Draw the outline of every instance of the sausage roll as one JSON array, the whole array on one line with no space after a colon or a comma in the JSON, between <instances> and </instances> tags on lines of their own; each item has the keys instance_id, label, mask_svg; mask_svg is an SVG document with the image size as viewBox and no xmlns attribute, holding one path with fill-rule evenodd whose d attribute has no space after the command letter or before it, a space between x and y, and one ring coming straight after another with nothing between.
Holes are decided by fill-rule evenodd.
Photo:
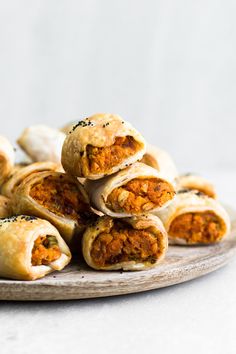
<instances>
[{"instance_id":1,"label":"sausage roll","mask_svg":"<svg viewBox=\"0 0 236 354\"><path fill-rule=\"evenodd\" d=\"M173 203L167 208L157 213L157 214L163 222L168 233L170 242L177 244L207 244L219 242L229 233L230 227L230 220L228 215L224 208L215 200L206 196L200 192L194 191L182 190L177 195Z\"/></svg>"},{"instance_id":2,"label":"sausage roll","mask_svg":"<svg viewBox=\"0 0 236 354\"><path fill-rule=\"evenodd\" d=\"M71 256L70 250L54 226L47 221L30 216L16 216L4 219L0 219L0 277L23 280L33 280L44 277L47 274L55 270L61 270L70 262Z\"/></svg>"},{"instance_id":3,"label":"sausage roll","mask_svg":"<svg viewBox=\"0 0 236 354\"><path fill-rule=\"evenodd\" d=\"M138 215L155 210L160 209L168 205L175 196L175 191L173 185L156 170L142 163L136 162L136 163L112 175L96 181L86 180L85 187L89 194L91 203L95 208L101 211L105 214L115 217L120 217Z\"/></svg>"},{"instance_id":4,"label":"sausage roll","mask_svg":"<svg viewBox=\"0 0 236 354\"><path fill-rule=\"evenodd\" d=\"M161 149L151 145L147 144L147 147L146 152L143 157L141 161L141 162L146 164L154 168L164 176L170 180L171 181L173 181L177 176L178 175L176 166L175 166L174 162L169 154L165 151Z\"/></svg>"},{"instance_id":5,"label":"sausage roll","mask_svg":"<svg viewBox=\"0 0 236 354\"><path fill-rule=\"evenodd\" d=\"M13 169L11 174L6 181L2 186L1 191L2 194L10 198L12 198L15 192L17 187L23 182L25 178L32 174L37 172L48 171L52 171L57 170L61 166L52 162L36 162L38 163L34 163L27 165L15 165Z\"/></svg>"},{"instance_id":6,"label":"sausage roll","mask_svg":"<svg viewBox=\"0 0 236 354\"><path fill-rule=\"evenodd\" d=\"M0 218L4 218L9 217L12 215L12 211L11 200L8 198L4 196L0 195Z\"/></svg>"},{"instance_id":7,"label":"sausage roll","mask_svg":"<svg viewBox=\"0 0 236 354\"><path fill-rule=\"evenodd\" d=\"M13 169L15 157L14 149L10 142L4 137L2 136L0 136L0 187L2 184L9 175Z\"/></svg>"},{"instance_id":8,"label":"sausage roll","mask_svg":"<svg viewBox=\"0 0 236 354\"><path fill-rule=\"evenodd\" d=\"M124 168L142 158L146 148L144 139L130 124L122 120L121 116L110 114L98 114L79 122L67 136L62 149L62 164L64 168L68 173L77 177L85 177L89 179L99 179L103 177L114 173Z\"/></svg>"},{"instance_id":9,"label":"sausage roll","mask_svg":"<svg viewBox=\"0 0 236 354\"><path fill-rule=\"evenodd\" d=\"M51 222L59 231L62 236L68 244L71 244L73 237L76 236L83 231L93 214L91 213L88 198L83 186L74 178L66 174L49 170L48 172L41 172L32 174L25 179L17 189L14 195L12 203L13 205L13 211L17 214L35 215L43 218Z\"/></svg>"},{"instance_id":10,"label":"sausage roll","mask_svg":"<svg viewBox=\"0 0 236 354\"><path fill-rule=\"evenodd\" d=\"M206 179L200 176L192 174L184 174L186 175L181 175L176 179L177 185L177 189L179 190L183 189L196 190L214 199L218 198L217 197L215 189L212 183L211 183Z\"/></svg>"},{"instance_id":11,"label":"sausage roll","mask_svg":"<svg viewBox=\"0 0 236 354\"><path fill-rule=\"evenodd\" d=\"M164 257L166 253L168 245L168 237L163 225L159 218L153 215L149 214L150 215L119 219L114 219L108 216L104 216L99 218L94 225L89 226L84 233L82 241L82 249L84 258L87 264L94 269L107 270L116 270L120 269L127 270L142 270L156 266Z\"/></svg>"},{"instance_id":12,"label":"sausage roll","mask_svg":"<svg viewBox=\"0 0 236 354\"><path fill-rule=\"evenodd\" d=\"M35 125L37 126L32 126L25 129L22 134L17 141L20 146L25 152L25 153L31 157L32 161L51 161L56 163L60 163L61 159L61 154L62 146L64 142L66 135L62 132L56 129L53 129L44 125Z\"/></svg>"}]
</instances>

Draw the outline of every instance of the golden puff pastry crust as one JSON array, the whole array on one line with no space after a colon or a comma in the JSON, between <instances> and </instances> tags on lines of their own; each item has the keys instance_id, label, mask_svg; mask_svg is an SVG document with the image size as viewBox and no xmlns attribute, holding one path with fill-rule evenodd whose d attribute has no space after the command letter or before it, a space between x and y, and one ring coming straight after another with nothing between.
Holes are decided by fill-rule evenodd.
<instances>
[{"instance_id":1,"label":"golden puff pastry crust","mask_svg":"<svg viewBox=\"0 0 236 354\"><path fill-rule=\"evenodd\" d=\"M47 274L56 270L61 270L71 261L71 254L69 249L65 242L60 235L56 228L47 221L30 216L22 215L4 219L0 219L0 277L22 280L33 280L44 277ZM33 253L36 241L40 237L50 237L56 245L58 253L56 259L50 262L44 259L44 264L36 265L32 265Z\"/></svg>"},{"instance_id":2,"label":"golden puff pastry crust","mask_svg":"<svg viewBox=\"0 0 236 354\"><path fill-rule=\"evenodd\" d=\"M13 169L12 168L12 172L8 177L8 178L2 186L1 191L2 194L10 198L12 198L16 190L21 183L29 176L34 173L46 171L55 171L59 169L60 169L60 165L57 164L52 162L47 161L45 162L38 162L27 165L15 165Z\"/></svg>"},{"instance_id":3,"label":"golden puff pastry crust","mask_svg":"<svg viewBox=\"0 0 236 354\"><path fill-rule=\"evenodd\" d=\"M34 125L36 126L31 126L25 129L17 141L20 146L25 152L34 162L43 161L49 161L57 163L60 163L61 159L61 154L62 146L64 142L66 135L62 132L56 129L53 129L45 125Z\"/></svg>"},{"instance_id":4,"label":"golden puff pastry crust","mask_svg":"<svg viewBox=\"0 0 236 354\"><path fill-rule=\"evenodd\" d=\"M223 206L218 201L208 197L205 195L197 191L181 190L176 196L175 200L167 208L156 213L155 214L160 217L168 233L170 243L179 244L185 244L189 245L196 244L209 244L219 242L229 234L230 228L230 218Z\"/></svg>"},{"instance_id":5,"label":"golden puff pastry crust","mask_svg":"<svg viewBox=\"0 0 236 354\"><path fill-rule=\"evenodd\" d=\"M88 221L94 215L90 210L88 197L83 186L74 178L64 173L52 171L42 172L32 174L25 179L17 189L12 200L13 210L16 214L22 214L33 215L44 218L53 224L59 231L62 236L69 245L72 243L73 238L78 236L83 231L86 226Z\"/></svg>"},{"instance_id":6,"label":"golden puff pastry crust","mask_svg":"<svg viewBox=\"0 0 236 354\"><path fill-rule=\"evenodd\" d=\"M176 180L177 188L179 190L183 189L196 190L214 199L217 199L217 196L214 185L209 181L205 178L201 176L192 174L184 174L186 175L182 175L178 176Z\"/></svg>"},{"instance_id":7,"label":"golden puff pastry crust","mask_svg":"<svg viewBox=\"0 0 236 354\"><path fill-rule=\"evenodd\" d=\"M146 152L143 157L141 161L142 162L154 168L164 176L171 181L175 181L174 180L178 175L177 169L173 160L169 154L164 150L152 145L148 144L147 145Z\"/></svg>"},{"instance_id":8,"label":"golden puff pastry crust","mask_svg":"<svg viewBox=\"0 0 236 354\"><path fill-rule=\"evenodd\" d=\"M62 164L64 168L68 173L77 177L85 177L89 179L99 179L103 177L114 173L141 159L145 152L146 146L144 139L131 125L123 120L120 116L113 114L96 114L78 123L67 136L62 149Z\"/></svg>"},{"instance_id":9,"label":"golden puff pastry crust","mask_svg":"<svg viewBox=\"0 0 236 354\"><path fill-rule=\"evenodd\" d=\"M135 215L138 215L163 208L170 204L175 195L175 190L173 184L164 177L155 169L143 163L136 162L130 166L114 174L99 180L94 181L90 180L86 180L85 187L89 195L92 206L96 209L104 213L113 217L127 217Z\"/></svg>"},{"instance_id":10,"label":"golden puff pastry crust","mask_svg":"<svg viewBox=\"0 0 236 354\"><path fill-rule=\"evenodd\" d=\"M15 156L14 148L13 147L9 141L4 136L0 136L0 186L2 185L11 172L14 166Z\"/></svg>"},{"instance_id":11,"label":"golden puff pastry crust","mask_svg":"<svg viewBox=\"0 0 236 354\"><path fill-rule=\"evenodd\" d=\"M11 216L12 214L12 209L11 200L8 198L2 195L0 195L0 218L6 218Z\"/></svg>"},{"instance_id":12,"label":"golden puff pastry crust","mask_svg":"<svg viewBox=\"0 0 236 354\"><path fill-rule=\"evenodd\" d=\"M160 219L152 214L135 217L119 219L114 219L108 216L103 216L98 219L95 224L89 226L84 233L82 241L82 249L84 258L87 264L94 269L103 270L116 270L120 269L127 270L143 270L154 267L162 261L165 256L168 246L168 237L165 229Z\"/></svg>"}]
</instances>

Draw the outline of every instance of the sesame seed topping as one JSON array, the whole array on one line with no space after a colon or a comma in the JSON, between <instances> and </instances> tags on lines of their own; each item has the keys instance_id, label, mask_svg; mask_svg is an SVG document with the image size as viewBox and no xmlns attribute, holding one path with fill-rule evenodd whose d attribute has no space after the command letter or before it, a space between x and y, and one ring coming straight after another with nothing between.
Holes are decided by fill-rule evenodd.
<instances>
[{"instance_id":1,"label":"sesame seed topping","mask_svg":"<svg viewBox=\"0 0 236 354\"><path fill-rule=\"evenodd\" d=\"M90 120L87 118L84 120L79 121L76 125L74 125L71 132L70 133L76 129L77 127L81 127L94 126L94 123Z\"/></svg>"}]
</instances>

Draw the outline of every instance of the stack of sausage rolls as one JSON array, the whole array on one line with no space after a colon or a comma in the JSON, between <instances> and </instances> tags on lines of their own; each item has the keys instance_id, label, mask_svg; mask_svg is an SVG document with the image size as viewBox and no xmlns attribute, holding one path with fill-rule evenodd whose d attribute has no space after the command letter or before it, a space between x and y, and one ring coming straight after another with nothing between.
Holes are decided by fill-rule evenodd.
<instances>
[{"instance_id":1,"label":"stack of sausage rolls","mask_svg":"<svg viewBox=\"0 0 236 354\"><path fill-rule=\"evenodd\" d=\"M218 201L213 185L203 178L195 175L178 175L176 168L169 154L162 150L147 144L141 134L118 115L110 114L96 114L77 123L63 127L60 131L43 126L34 126L26 129L18 139L18 143L28 156L27 163L15 163L14 149L6 138L0 136L0 277L27 280L37 279L55 270L62 270L70 261L73 253L82 254L85 261L91 268L99 270L142 270L157 266L165 257L169 243L190 245L215 243L221 241L230 231L230 221L227 213Z\"/></svg>"}]
</instances>

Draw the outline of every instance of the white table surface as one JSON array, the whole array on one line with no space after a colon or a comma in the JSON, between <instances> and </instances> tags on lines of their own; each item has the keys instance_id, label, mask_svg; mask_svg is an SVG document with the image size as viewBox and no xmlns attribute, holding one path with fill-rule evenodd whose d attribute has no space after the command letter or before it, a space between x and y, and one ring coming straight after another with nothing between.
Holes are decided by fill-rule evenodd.
<instances>
[{"instance_id":1,"label":"white table surface","mask_svg":"<svg viewBox=\"0 0 236 354\"><path fill-rule=\"evenodd\" d=\"M223 268L203 277L182 284L159 290L150 291L145 293L110 298L62 302L37 302L33 303L7 302L0 302L0 354L57 353L78 353L82 354L91 353L154 353L193 353L221 354L236 353L236 257L232 262ZM207 174L215 182L221 199L236 208L236 171L212 171Z\"/></svg>"}]
</instances>

